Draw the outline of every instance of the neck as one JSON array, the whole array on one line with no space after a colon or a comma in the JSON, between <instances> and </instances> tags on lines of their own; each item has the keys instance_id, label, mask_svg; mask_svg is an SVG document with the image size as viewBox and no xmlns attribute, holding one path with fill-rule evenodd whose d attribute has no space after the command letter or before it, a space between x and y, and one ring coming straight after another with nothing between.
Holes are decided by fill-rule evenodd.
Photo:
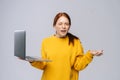
<instances>
[{"instance_id":1,"label":"neck","mask_svg":"<svg viewBox=\"0 0 120 80\"><path fill-rule=\"evenodd\" d=\"M56 34L53 35L59 38L65 38L66 36L67 35L63 36L60 36Z\"/></svg>"}]
</instances>

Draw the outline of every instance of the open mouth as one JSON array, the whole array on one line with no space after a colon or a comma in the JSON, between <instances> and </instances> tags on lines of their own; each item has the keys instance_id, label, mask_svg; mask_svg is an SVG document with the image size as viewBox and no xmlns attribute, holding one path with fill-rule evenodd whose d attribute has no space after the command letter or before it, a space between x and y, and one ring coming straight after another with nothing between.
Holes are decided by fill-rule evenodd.
<instances>
[{"instance_id":1,"label":"open mouth","mask_svg":"<svg viewBox=\"0 0 120 80\"><path fill-rule=\"evenodd\" d=\"M61 30L62 33L66 33L67 30Z\"/></svg>"}]
</instances>

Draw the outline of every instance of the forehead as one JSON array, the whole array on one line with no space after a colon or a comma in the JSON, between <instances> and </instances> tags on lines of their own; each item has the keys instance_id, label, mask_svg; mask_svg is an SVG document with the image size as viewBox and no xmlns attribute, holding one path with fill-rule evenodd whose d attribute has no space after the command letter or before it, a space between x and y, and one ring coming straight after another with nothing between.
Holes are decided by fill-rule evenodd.
<instances>
[{"instance_id":1,"label":"forehead","mask_svg":"<svg viewBox=\"0 0 120 80\"><path fill-rule=\"evenodd\" d=\"M68 18L64 16L62 16L56 21L59 22L69 22Z\"/></svg>"}]
</instances>

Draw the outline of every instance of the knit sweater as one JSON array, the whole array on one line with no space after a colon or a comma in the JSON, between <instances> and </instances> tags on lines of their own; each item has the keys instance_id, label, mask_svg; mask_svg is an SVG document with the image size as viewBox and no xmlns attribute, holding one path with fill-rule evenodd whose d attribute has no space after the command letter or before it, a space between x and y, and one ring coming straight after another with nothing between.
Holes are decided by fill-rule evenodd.
<instances>
[{"instance_id":1,"label":"knit sweater","mask_svg":"<svg viewBox=\"0 0 120 80\"><path fill-rule=\"evenodd\" d=\"M78 80L79 72L80 71L84 69L92 60L93 58L92 54L88 51L84 54L82 45L79 39L75 39L74 42L74 47L71 43L69 46L69 40L68 36L64 38L59 38L53 35L49 37L44 39L42 42L41 55L43 59L48 59L52 61L50 62L43 62L35 61L31 63L32 66L39 69L43 70L43 74L41 80Z\"/></svg>"}]
</instances>

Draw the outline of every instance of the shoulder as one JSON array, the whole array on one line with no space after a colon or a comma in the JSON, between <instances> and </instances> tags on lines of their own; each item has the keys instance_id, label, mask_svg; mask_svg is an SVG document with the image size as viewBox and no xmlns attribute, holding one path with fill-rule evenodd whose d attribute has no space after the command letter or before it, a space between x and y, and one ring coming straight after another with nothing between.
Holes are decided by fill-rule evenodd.
<instances>
[{"instance_id":1,"label":"shoulder","mask_svg":"<svg viewBox=\"0 0 120 80\"><path fill-rule=\"evenodd\" d=\"M53 35L46 37L42 40L42 43L47 42L53 39Z\"/></svg>"},{"instance_id":2,"label":"shoulder","mask_svg":"<svg viewBox=\"0 0 120 80\"><path fill-rule=\"evenodd\" d=\"M82 44L80 39L74 39L74 42L77 44Z\"/></svg>"}]
</instances>

